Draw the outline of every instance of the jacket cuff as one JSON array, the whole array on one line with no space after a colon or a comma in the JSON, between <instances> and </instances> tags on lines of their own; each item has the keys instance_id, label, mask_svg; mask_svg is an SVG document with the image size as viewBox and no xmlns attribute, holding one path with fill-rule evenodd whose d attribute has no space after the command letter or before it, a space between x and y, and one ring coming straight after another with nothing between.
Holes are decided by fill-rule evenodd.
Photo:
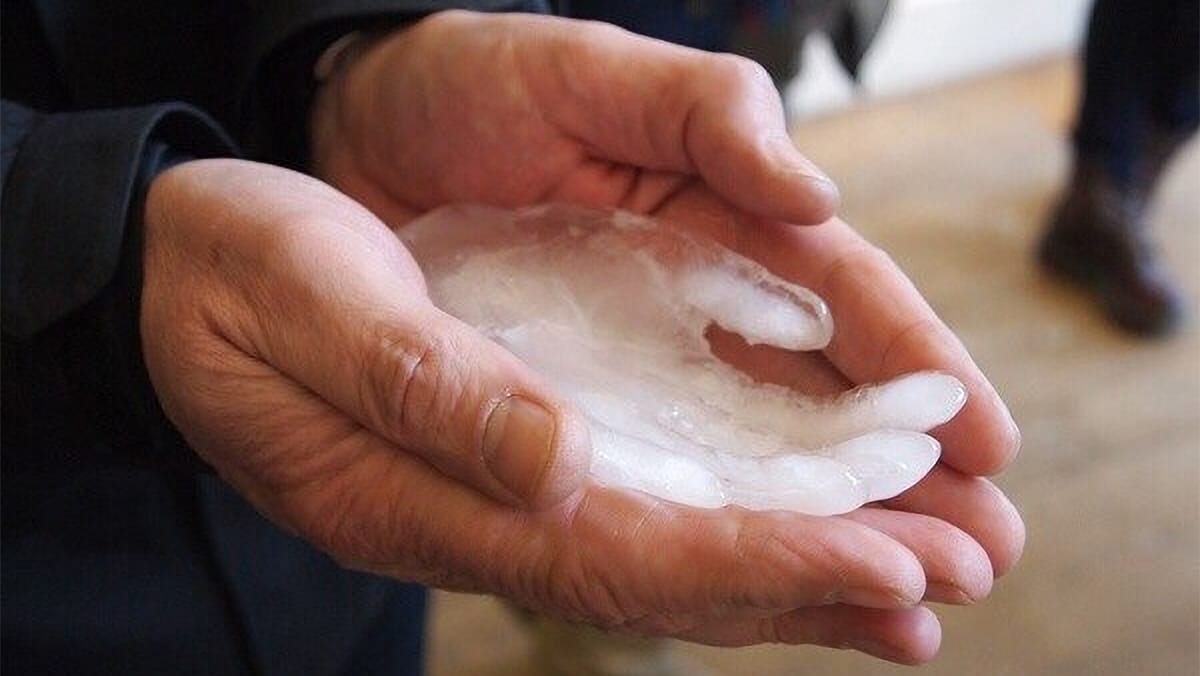
<instances>
[{"instance_id":1,"label":"jacket cuff","mask_svg":"<svg viewBox=\"0 0 1200 676\"><path fill-rule=\"evenodd\" d=\"M92 319L107 354L107 370L98 372L99 379L114 388L120 410L111 412L113 419L119 422L106 430L115 450L133 464L185 472L212 472L211 468L190 447L162 409L146 368L142 343L140 315L143 280L145 201L152 181L173 166L200 157L153 137L143 150L135 182L135 189L116 273L112 281L89 307Z\"/></svg>"},{"instance_id":2,"label":"jacket cuff","mask_svg":"<svg viewBox=\"0 0 1200 676\"><path fill-rule=\"evenodd\" d=\"M43 116L22 142L6 178L1 218L5 223L0 244L0 275L3 281L3 332L11 336L27 338L89 302L114 277L131 208L136 195L138 172L145 149L152 138L199 156L231 155L235 152L232 142L212 119L198 110L182 104L163 105Z\"/></svg>"},{"instance_id":3,"label":"jacket cuff","mask_svg":"<svg viewBox=\"0 0 1200 676\"><path fill-rule=\"evenodd\" d=\"M157 174L190 157L235 155L236 149L216 123L196 109L175 103L131 109L41 116L23 140L6 177L3 207L3 286L5 467L38 469L103 465L137 466L190 472L207 469L163 414L145 368L141 344L140 307L142 281L142 216L145 193Z\"/></svg>"}]
</instances>

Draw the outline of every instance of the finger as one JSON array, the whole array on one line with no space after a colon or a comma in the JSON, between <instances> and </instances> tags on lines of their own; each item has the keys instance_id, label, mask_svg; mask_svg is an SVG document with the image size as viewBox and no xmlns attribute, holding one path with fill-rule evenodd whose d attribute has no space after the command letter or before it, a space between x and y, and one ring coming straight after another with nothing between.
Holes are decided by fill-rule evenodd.
<instances>
[{"instance_id":1,"label":"finger","mask_svg":"<svg viewBox=\"0 0 1200 676\"><path fill-rule=\"evenodd\" d=\"M221 416L231 437L257 429L248 442L225 445L252 448L253 453L234 453L239 466L230 478L263 509L289 523L345 565L457 590L499 593L529 607L606 626L628 625L633 617L657 618L655 632L672 626L673 618L755 610L773 614L798 607L839 602L891 608L915 605L924 593L924 575L916 558L897 542L869 527L847 521L741 510L696 510L625 492L594 487L550 510L535 514L511 511L462 486L431 467L331 413L329 406L300 387L257 374L252 378L266 393L259 406L240 404Z\"/></svg>"},{"instance_id":2,"label":"finger","mask_svg":"<svg viewBox=\"0 0 1200 676\"><path fill-rule=\"evenodd\" d=\"M978 543L961 530L942 520L920 514L905 513L875 508L864 508L847 514L842 517L874 528L901 543L916 555L926 574L926 601L965 605L974 603L986 597L992 587L993 573L988 555Z\"/></svg>"},{"instance_id":3,"label":"finger","mask_svg":"<svg viewBox=\"0 0 1200 676\"><path fill-rule=\"evenodd\" d=\"M594 488L573 515L572 536L578 544L578 556L594 584L642 599L655 599L655 608L681 613L707 613L738 609L784 610L804 606L843 602L864 606L892 608L913 605L924 594L924 574L913 554L894 540L860 524L783 512L755 512L737 508L706 510L688 508L627 491Z\"/></svg>"},{"instance_id":4,"label":"finger","mask_svg":"<svg viewBox=\"0 0 1200 676\"><path fill-rule=\"evenodd\" d=\"M543 114L570 137L581 141L596 158L645 168L699 174L713 189L748 212L800 224L816 224L828 219L836 210L839 199L836 186L796 149L787 132L781 100L769 76L754 61L730 55L716 55L644 38L606 24L548 19L525 61L537 61L539 69L527 69L530 88ZM548 64L544 57L547 45L562 57Z\"/></svg>"},{"instance_id":5,"label":"finger","mask_svg":"<svg viewBox=\"0 0 1200 676\"><path fill-rule=\"evenodd\" d=\"M1020 446L1020 434L1008 409L957 338L935 314L908 279L885 254L868 243L843 221L835 220L815 228L792 228L780 223L748 220L721 198L699 187L690 187L662 205L655 215L702 232L764 265L774 273L813 290L827 302L834 320L834 335L824 354L853 383L880 382L917 370L939 370L957 377L967 388L967 402L956 417L933 433L943 444L943 461L965 473L986 475L999 472L1013 460Z\"/></svg>"},{"instance_id":6,"label":"finger","mask_svg":"<svg viewBox=\"0 0 1200 676\"><path fill-rule=\"evenodd\" d=\"M923 592L923 574L914 556L893 540L866 526L837 520L732 510L694 510L619 491L594 488L540 514L514 511L492 502L356 425L308 391L258 364L245 378L260 396L235 396L226 377L204 387L214 402L238 402L216 412L225 436L219 445L231 449L221 471L260 507L334 555L344 565L453 589L501 593L528 607L607 626L628 625L636 617L657 617L659 632L681 616L757 609L772 612L837 601L894 607L914 604Z\"/></svg>"},{"instance_id":7,"label":"finger","mask_svg":"<svg viewBox=\"0 0 1200 676\"><path fill-rule=\"evenodd\" d=\"M755 230L762 235L743 238L748 249L769 267L812 289L828 303L835 318L834 337L825 351L832 361L855 382L876 382L919 370L940 370L956 376L967 387L967 402L961 412L934 434L943 442L945 462L969 474L991 474L1009 465L1019 446L1019 433L1006 406L955 335L934 313L913 285L886 254L866 242L845 223L836 220L816 229L799 230L778 224L766 224Z\"/></svg>"},{"instance_id":8,"label":"finger","mask_svg":"<svg viewBox=\"0 0 1200 676\"><path fill-rule=\"evenodd\" d=\"M367 239L337 222L298 226L247 279L247 306L257 328L246 332L255 338L244 342L243 349L282 371L381 436L419 456L443 472L495 498L514 504L544 507L579 489L591 460L586 422L521 361L461 322L433 307L415 285L396 273L407 254L385 227L376 222L372 225L385 236ZM263 279L274 283L263 289Z\"/></svg>"},{"instance_id":9,"label":"finger","mask_svg":"<svg viewBox=\"0 0 1200 676\"><path fill-rule=\"evenodd\" d=\"M1002 492L987 479L966 475L939 464L920 483L904 493L883 503L887 508L928 515L954 525L969 535L986 551L996 577L1006 573L1019 559L1024 546L1025 536L1024 524L1017 510Z\"/></svg>"},{"instance_id":10,"label":"finger","mask_svg":"<svg viewBox=\"0 0 1200 676\"><path fill-rule=\"evenodd\" d=\"M302 380L317 384L328 399L392 442L420 456L440 470L499 499L537 507L550 506L579 488L590 464L588 432L584 421L521 361L471 328L429 305L419 303L392 317L365 321L371 325L357 331L358 340L345 342L346 358L342 364L313 364L299 375ZM342 376L328 377L340 367Z\"/></svg>"},{"instance_id":11,"label":"finger","mask_svg":"<svg viewBox=\"0 0 1200 676\"><path fill-rule=\"evenodd\" d=\"M400 549L431 542L422 559L437 562L436 570L473 571L462 578L466 590L480 591L470 580L490 580L494 586L486 589L509 597L530 608L609 627L628 625L632 618L647 617L659 634L675 625L674 618L752 610L775 613L801 607L841 602L868 607L894 608L915 605L924 594L924 574L913 554L890 538L863 524L777 512L761 513L738 509L698 510L623 491L592 487L551 510L515 519L460 489L448 488L437 474L417 478L419 466L410 469L414 476L387 488L387 495L404 495L411 507L405 510L405 536L394 545ZM413 570L376 565L370 567L413 580Z\"/></svg>"},{"instance_id":12,"label":"finger","mask_svg":"<svg viewBox=\"0 0 1200 676\"><path fill-rule=\"evenodd\" d=\"M719 646L745 646L763 643L808 644L841 649L852 649L893 662L912 665L929 662L940 648L941 628L937 618L929 609L922 607L898 609L872 609L841 605L799 609L772 617L740 621L718 620L691 629L679 637L692 641Z\"/></svg>"},{"instance_id":13,"label":"finger","mask_svg":"<svg viewBox=\"0 0 1200 676\"><path fill-rule=\"evenodd\" d=\"M679 95L691 104L677 117L678 127L667 132L681 134L684 151L709 186L749 213L797 224L815 224L823 222L835 214L840 203L840 196L835 183L799 152L787 132L780 98L765 70L753 60L730 55L701 56L693 54L675 86L686 89Z\"/></svg>"}]
</instances>

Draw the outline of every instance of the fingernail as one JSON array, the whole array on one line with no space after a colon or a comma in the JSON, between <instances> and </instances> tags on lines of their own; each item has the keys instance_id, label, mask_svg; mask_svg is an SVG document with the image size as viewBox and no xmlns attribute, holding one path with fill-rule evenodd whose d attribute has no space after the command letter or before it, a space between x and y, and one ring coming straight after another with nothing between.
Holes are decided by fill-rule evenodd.
<instances>
[{"instance_id":1,"label":"fingernail","mask_svg":"<svg viewBox=\"0 0 1200 676\"><path fill-rule=\"evenodd\" d=\"M768 143L768 151L775 163L790 173L796 173L815 180L819 182L823 182L835 187L832 180L812 162L803 155L788 136L774 136Z\"/></svg>"},{"instance_id":2,"label":"fingernail","mask_svg":"<svg viewBox=\"0 0 1200 676\"><path fill-rule=\"evenodd\" d=\"M784 179L797 187L793 192L801 200L795 213L788 215L798 223L814 225L824 221L836 214L841 202L840 190L833 180L799 152L790 138L784 136L772 138L767 144L767 151L774 161Z\"/></svg>"},{"instance_id":3,"label":"fingernail","mask_svg":"<svg viewBox=\"0 0 1200 676\"><path fill-rule=\"evenodd\" d=\"M926 588L926 598L939 602L960 605L971 605L975 603L976 599L969 595L960 587L948 583L928 582Z\"/></svg>"},{"instance_id":4,"label":"fingernail","mask_svg":"<svg viewBox=\"0 0 1200 676\"><path fill-rule=\"evenodd\" d=\"M525 503L536 493L550 460L556 425L554 417L545 407L519 395L512 395L498 404L490 415L486 425L483 443L484 462L494 477L520 500Z\"/></svg>"},{"instance_id":5,"label":"fingernail","mask_svg":"<svg viewBox=\"0 0 1200 676\"><path fill-rule=\"evenodd\" d=\"M888 590L865 588L847 588L843 594L843 602L853 605L874 608L894 608L912 606L920 602L922 594L903 594Z\"/></svg>"}]
</instances>

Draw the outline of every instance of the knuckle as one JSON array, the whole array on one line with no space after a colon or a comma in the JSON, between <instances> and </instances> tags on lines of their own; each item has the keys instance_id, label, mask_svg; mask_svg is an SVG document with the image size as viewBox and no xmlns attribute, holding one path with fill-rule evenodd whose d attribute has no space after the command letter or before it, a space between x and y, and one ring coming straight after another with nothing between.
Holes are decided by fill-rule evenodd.
<instances>
[{"instance_id":1,"label":"knuckle","mask_svg":"<svg viewBox=\"0 0 1200 676\"><path fill-rule=\"evenodd\" d=\"M769 89L774 92L774 86L771 76L761 64L754 60L740 55L728 54L717 54L712 57L716 60L715 70L718 76L724 80L726 85L736 90L758 90Z\"/></svg>"},{"instance_id":2,"label":"knuckle","mask_svg":"<svg viewBox=\"0 0 1200 676\"><path fill-rule=\"evenodd\" d=\"M418 336L384 336L374 342L363 365L366 372L359 382L366 390L362 396L364 409L375 426L398 442L412 442L431 433L435 435L458 404L463 386L456 362L461 349L452 337L435 334Z\"/></svg>"}]
</instances>

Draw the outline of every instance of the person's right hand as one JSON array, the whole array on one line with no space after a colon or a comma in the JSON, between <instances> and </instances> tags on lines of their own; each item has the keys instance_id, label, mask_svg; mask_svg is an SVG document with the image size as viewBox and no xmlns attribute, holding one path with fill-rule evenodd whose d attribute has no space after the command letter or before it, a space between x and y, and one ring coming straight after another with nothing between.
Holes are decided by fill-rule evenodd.
<instances>
[{"instance_id":1,"label":"person's right hand","mask_svg":"<svg viewBox=\"0 0 1200 676\"><path fill-rule=\"evenodd\" d=\"M727 646L772 641L851 647L898 662L927 661L938 648L938 624L921 600L969 602L987 593L993 573L986 554L969 536L918 514L902 533L865 518L818 518L789 513L693 509L588 482L589 442L579 415L518 360L428 303L419 269L391 231L361 206L319 181L281 169L228 159L182 163L154 180L146 200L142 335L147 367L164 409L198 453L261 511L350 567L444 588L494 593L548 615L643 635L665 635Z\"/></svg>"}]
</instances>

